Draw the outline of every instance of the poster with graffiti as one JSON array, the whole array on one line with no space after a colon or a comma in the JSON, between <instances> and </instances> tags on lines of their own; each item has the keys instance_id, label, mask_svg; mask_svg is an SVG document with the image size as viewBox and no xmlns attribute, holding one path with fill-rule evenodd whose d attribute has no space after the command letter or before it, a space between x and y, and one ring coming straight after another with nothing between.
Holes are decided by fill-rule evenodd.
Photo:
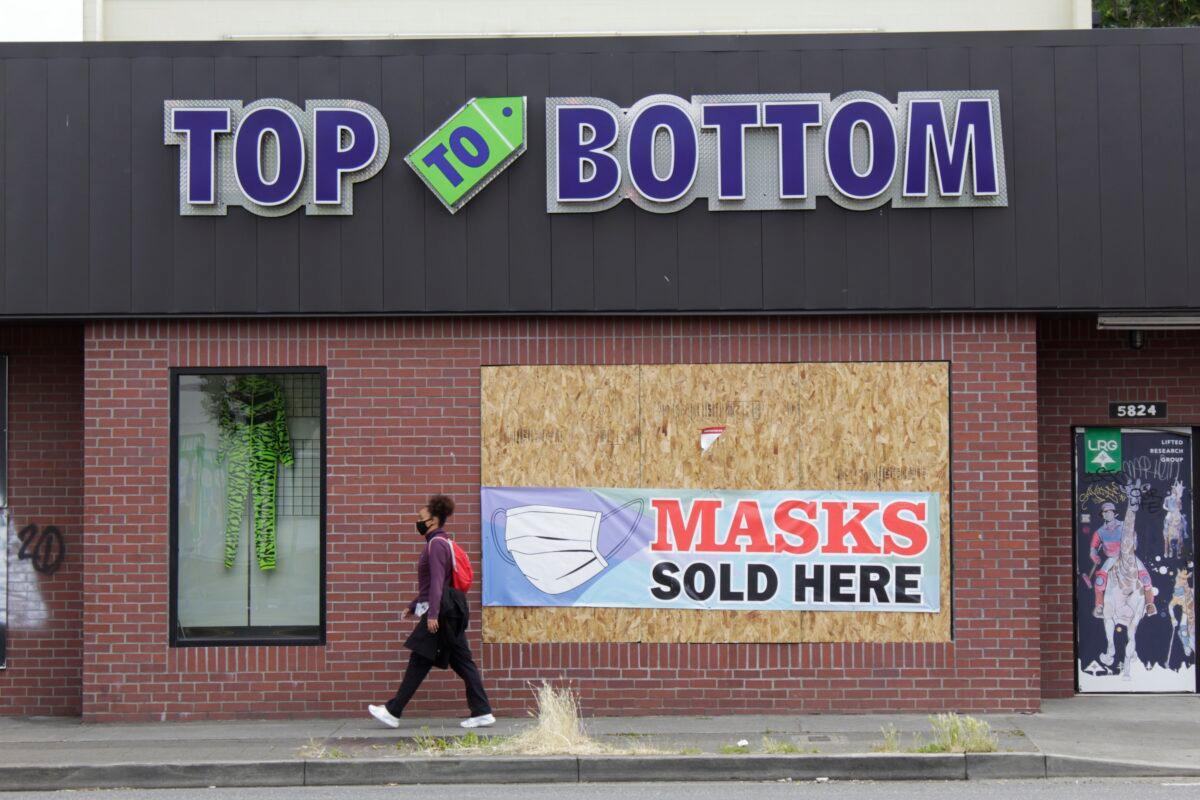
<instances>
[{"instance_id":1,"label":"poster with graffiti","mask_svg":"<svg viewBox=\"0 0 1200 800\"><path fill-rule=\"evenodd\" d=\"M4 545L0 547L0 670L6 667L8 617L7 612L7 552L9 540L7 510L0 504L0 532L4 537Z\"/></svg>"},{"instance_id":2,"label":"poster with graffiti","mask_svg":"<svg viewBox=\"0 0 1200 800\"><path fill-rule=\"evenodd\" d=\"M1080 692L1191 692L1196 690L1195 611L1192 446L1190 430L1082 428L1075 432L1075 558L1077 679Z\"/></svg>"}]
</instances>

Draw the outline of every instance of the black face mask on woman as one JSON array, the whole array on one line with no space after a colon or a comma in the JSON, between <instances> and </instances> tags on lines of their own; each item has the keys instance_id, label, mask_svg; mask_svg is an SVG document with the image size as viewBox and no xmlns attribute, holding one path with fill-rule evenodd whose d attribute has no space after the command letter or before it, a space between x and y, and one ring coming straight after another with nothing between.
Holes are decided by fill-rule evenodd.
<instances>
[{"instance_id":1,"label":"black face mask on woman","mask_svg":"<svg viewBox=\"0 0 1200 800\"><path fill-rule=\"evenodd\" d=\"M431 528L431 521L422 520L418 520L415 524L417 530L420 535L425 536Z\"/></svg>"}]
</instances>

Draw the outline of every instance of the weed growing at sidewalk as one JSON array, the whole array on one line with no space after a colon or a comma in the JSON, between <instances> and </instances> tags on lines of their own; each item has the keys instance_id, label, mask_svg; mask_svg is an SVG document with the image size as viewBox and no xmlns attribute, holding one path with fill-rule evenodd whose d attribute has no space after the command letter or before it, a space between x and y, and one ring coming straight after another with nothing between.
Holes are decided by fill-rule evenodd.
<instances>
[{"instance_id":1,"label":"weed growing at sidewalk","mask_svg":"<svg viewBox=\"0 0 1200 800\"><path fill-rule=\"evenodd\" d=\"M578 701L571 688L558 688L544 681L536 692L537 710L532 727L508 737L481 735L473 731L461 736L443 737L423 736L415 737L411 744L398 744L397 749L423 756L432 756L448 754L464 755L653 755L666 753L641 744L616 747L598 742L586 734L580 718Z\"/></svg>"},{"instance_id":2,"label":"weed growing at sidewalk","mask_svg":"<svg viewBox=\"0 0 1200 800\"><path fill-rule=\"evenodd\" d=\"M764 736L762 742L762 751L768 754L778 755L799 754L805 752L793 742L774 739L769 736Z\"/></svg>"},{"instance_id":3,"label":"weed growing at sidewalk","mask_svg":"<svg viewBox=\"0 0 1200 800\"><path fill-rule=\"evenodd\" d=\"M484 736L472 731L462 736L452 737L418 736L413 738L412 745L418 751L424 754L459 752L465 751L484 752L500 748L507 741L507 737L495 736ZM402 743L398 748L406 748Z\"/></svg>"},{"instance_id":4,"label":"weed growing at sidewalk","mask_svg":"<svg viewBox=\"0 0 1200 800\"><path fill-rule=\"evenodd\" d=\"M881 727L882 743L874 746L873 751L884 753L894 753L899 751L900 747L900 733L894 724L889 724Z\"/></svg>"},{"instance_id":5,"label":"weed growing at sidewalk","mask_svg":"<svg viewBox=\"0 0 1200 800\"><path fill-rule=\"evenodd\" d=\"M300 749L300 757L308 759L343 759L351 757L349 753L339 747L329 745L323 741L319 741L314 738L310 738L309 742Z\"/></svg>"},{"instance_id":6,"label":"weed growing at sidewalk","mask_svg":"<svg viewBox=\"0 0 1200 800\"><path fill-rule=\"evenodd\" d=\"M722 745L719 749L720 754L731 755L748 754L750 750L748 745Z\"/></svg>"},{"instance_id":7,"label":"weed growing at sidewalk","mask_svg":"<svg viewBox=\"0 0 1200 800\"><path fill-rule=\"evenodd\" d=\"M577 696L569 687L557 688L547 682L543 682L536 692L537 710L535 726L514 736L509 744L511 752L532 755L570 754L574 755L603 753L611 750L587 735L581 723Z\"/></svg>"},{"instance_id":8,"label":"weed growing at sidewalk","mask_svg":"<svg viewBox=\"0 0 1200 800\"><path fill-rule=\"evenodd\" d=\"M961 716L951 713L933 716L929 718L933 728L933 738L931 742L920 743L914 748L915 752L924 753L995 752L998 746L998 739L987 722L968 716Z\"/></svg>"}]
</instances>

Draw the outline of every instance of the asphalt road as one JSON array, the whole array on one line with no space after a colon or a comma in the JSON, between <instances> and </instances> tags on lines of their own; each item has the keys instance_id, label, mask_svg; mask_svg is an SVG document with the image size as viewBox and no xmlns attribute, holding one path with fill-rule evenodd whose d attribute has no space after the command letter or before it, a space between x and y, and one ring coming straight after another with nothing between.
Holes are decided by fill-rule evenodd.
<instances>
[{"instance_id":1,"label":"asphalt road","mask_svg":"<svg viewBox=\"0 0 1200 800\"><path fill-rule=\"evenodd\" d=\"M250 789L115 790L19 793L0 792L0 800L427 800L432 795L454 796L458 800L494 800L498 797L517 795L524 800L560 800L568 792L573 800L626 800L633 795L640 800L728 800L731 794L751 792L755 800L859 800L864 797L881 800L1091 800L1097 797L1135 797L1139 800L1182 800L1200 797L1200 780L1078 780L903 782L878 783L860 782L730 784L726 783L595 784L500 786L463 786L445 787L411 786Z\"/></svg>"}]
</instances>

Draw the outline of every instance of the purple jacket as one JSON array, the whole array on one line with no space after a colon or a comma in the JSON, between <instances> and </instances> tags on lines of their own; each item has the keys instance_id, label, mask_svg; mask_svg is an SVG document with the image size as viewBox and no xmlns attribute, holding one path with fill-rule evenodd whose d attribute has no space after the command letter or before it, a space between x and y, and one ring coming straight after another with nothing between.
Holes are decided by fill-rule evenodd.
<instances>
[{"instance_id":1,"label":"purple jacket","mask_svg":"<svg viewBox=\"0 0 1200 800\"><path fill-rule=\"evenodd\" d=\"M428 602L427 620L437 620L444 587L451 576L452 564L451 546L444 529L440 528L425 535L427 543L423 550L418 563L418 594L409 606L410 612L415 610L417 603ZM434 539L442 539L445 543L441 545L433 545Z\"/></svg>"}]
</instances>

